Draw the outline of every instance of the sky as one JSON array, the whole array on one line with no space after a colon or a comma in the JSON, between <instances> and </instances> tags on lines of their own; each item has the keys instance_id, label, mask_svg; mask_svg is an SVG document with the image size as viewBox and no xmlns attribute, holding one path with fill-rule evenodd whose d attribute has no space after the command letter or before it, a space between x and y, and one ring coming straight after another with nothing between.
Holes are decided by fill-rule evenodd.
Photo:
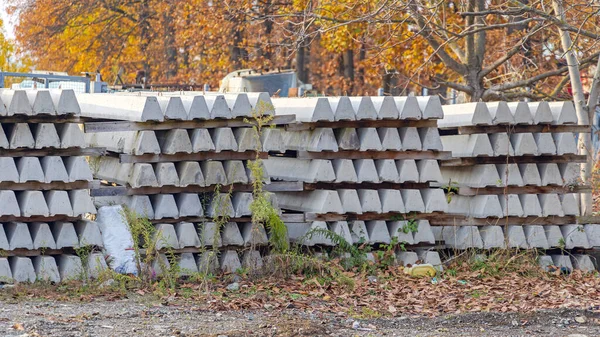
<instances>
[{"instance_id":1,"label":"sky","mask_svg":"<svg viewBox=\"0 0 600 337\"><path fill-rule=\"evenodd\" d=\"M14 38L14 23L10 21L12 20L9 16L6 11L6 5L2 3L0 3L0 19L1 17L4 23L4 27L5 37L12 39Z\"/></svg>"}]
</instances>

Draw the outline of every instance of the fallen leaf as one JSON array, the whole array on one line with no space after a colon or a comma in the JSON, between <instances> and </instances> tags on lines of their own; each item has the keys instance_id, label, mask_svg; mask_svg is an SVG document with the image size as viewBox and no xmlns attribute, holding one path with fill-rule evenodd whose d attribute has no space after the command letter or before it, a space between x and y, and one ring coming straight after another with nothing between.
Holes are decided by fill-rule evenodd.
<instances>
[{"instance_id":1,"label":"fallen leaf","mask_svg":"<svg viewBox=\"0 0 600 337\"><path fill-rule=\"evenodd\" d=\"M14 324L13 324L12 328L16 330L21 330L19 331L25 330L23 324L21 323L16 323Z\"/></svg>"}]
</instances>

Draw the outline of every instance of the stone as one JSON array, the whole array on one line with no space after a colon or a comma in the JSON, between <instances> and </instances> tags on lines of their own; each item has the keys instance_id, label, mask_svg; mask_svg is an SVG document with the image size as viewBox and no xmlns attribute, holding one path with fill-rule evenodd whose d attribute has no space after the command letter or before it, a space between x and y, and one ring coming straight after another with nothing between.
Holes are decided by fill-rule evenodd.
<instances>
[{"instance_id":1,"label":"stone","mask_svg":"<svg viewBox=\"0 0 600 337\"><path fill-rule=\"evenodd\" d=\"M538 102L528 102L529 108L533 118L533 124L548 124L552 123L554 119L548 102L544 101Z\"/></svg>"},{"instance_id":2,"label":"stone","mask_svg":"<svg viewBox=\"0 0 600 337\"><path fill-rule=\"evenodd\" d=\"M56 110L53 103L52 98L49 91L45 90L27 90L26 93L27 97L32 108L32 115L56 115Z\"/></svg>"},{"instance_id":3,"label":"stone","mask_svg":"<svg viewBox=\"0 0 600 337\"><path fill-rule=\"evenodd\" d=\"M402 151L402 144L398 130L399 129L393 128L388 128L382 127L380 128L376 128L382 145L382 150L387 151Z\"/></svg>"},{"instance_id":4,"label":"stone","mask_svg":"<svg viewBox=\"0 0 600 337\"><path fill-rule=\"evenodd\" d=\"M416 98L422 113L422 119L442 119L444 116L444 114L439 96L435 95L436 96L417 96Z\"/></svg>"},{"instance_id":5,"label":"stone","mask_svg":"<svg viewBox=\"0 0 600 337\"><path fill-rule=\"evenodd\" d=\"M418 183L420 180L420 175L415 160L410 159L406 160L396 160L396 165L399 175L400 181L398 181L402 183L407 182L413 182Z\"/></svg>"},{"instance_id":6,"label":"stone","mask_svg":"<svg viewBox=\"0 0 600 337\"><path fill-rule=\"evenodd\" d=\"M211 136L215 147L215 152L228 151L238 151L238 144L231 128L215 128L209 130Z\"/></svg>"},{"instance_id":7,"label":"stone","mask_svg":"<svg viewBox=\"0 0 600 337\"><path fill-rule=\"evenodd\" d=\"M9 250L10 248L9 243L4 230L4 225L2 224L0 224L0 249L3 250ZM1 274L0 276L1 278ZM1 279L0 281L1 283Z\"/></svg>"},{"instance_id":8,"label":"stone","mask_svg":"<svg viewBox=\"0 0 600 337\"><path fill-rule=\"evenodd\" d=\"M225 119L229 119L233 118L231 110L224 96L222 95L204 95L205 101L207 107L210 112L210 119L217 119L221 118Z\"/></svg>"},{"instance_id":9,"label":"stone","mask_svg":"<svg viewBox=\"0 0 600 337\"><path fill-rule=\"evenodd\" d=\"M540 194L538 195L542 211L542 216L546 217L549 216L564 216L564 212L559 198L557 194Z\"/></svg>"},{"instance_id":10,"label":"stone","mask_svg":"<svg viewBox=\"0 0 600 337\"><path fill-rule=\"evenodd\" d=\"M524 185L541 186L542 182L541 181L541 177L537 165L532 163L526 164L519 164L519 169L522 175L523 183Z\"/></svg>"},{"instance_id":11,"label":"stone","mask_svg":"<svg viewBox=\"0 0 600 337\"><path fill-rule=\"evenodd\" d=\"M356 172L353 161L350 159L336 159L332 161L333 169L335 173L335 178L336 176L335 182L339 183L342 182L351 182L353 183L358 182L358 178Z\"/></svg>"},{"instance_id":12,"label":"stone","mask_svg":"<svg viewBox=\"0 0 600 337\"><path fill-rule=\"evenodd\" d=\"M472 103L454 104L446 105L442 106L443 112L443 119L439 120L438 123L439 127L444 128L475 125L492 125L493 123L492 117L486 104L482 102L470 102Z\"/></svg>"},{"instance_id":13,"label":"stone","mask_svg":"<svg viewBox=\"0 0 600 337\"><path fill-rule=\"evenodd\" d=\"M281 129L271 128L266 128L261 130L260 139L262 146L262 150L265 152L277 152L281 153L285 152L285 145L284 140Z\"/></svg>"},{"instance_id":14,"label":"stone","mask_svg":"<svg viewBox=\"0 0 600 337\"><path fill-rule=\"evenodd\" d=\"M425 206L425 213L442 212L446 212L448 208L448 202L443 190L439 188L432 189L422 189L420 190L422 197L423 202Z\"/></svg>"},{"instance_id":15,"label":"stone","mask_svg":"<svg viewBox=\"0 0 600 337\"><path fill-rule=\"evenodd\" d=\"M517 164L496 164L497 171L501 181L501 186L524 186L523 179L521 173Z\"/></svg>"},{"instance_id":16,"label":"stone","mask_svg":"<svg viewBox=\"0 0 600 337\"><path fill-rule=\"evenodd\" d=\"M533 135L537 146L539 155L556 155L556 148L553 137L552 138L552 133L534 133Z\"/></svg>"},{"instance_id":17,"label":"stone","mask_svg":"<svg viewBox=\"0 0 600 337\"><path fill-rule=\"evenodd\" d=\"M543 163L537 164L541 180L541 185L546 186L553 185L562 186L563 181L557 164L553 163Z\"/></svg>"},{"instance_id":18,"label":"stone","mask_svg":"<svg viewBox=\"0 0 600 337\"><path fill-rule=\"evenodd\" d=\"M146 121L164 121L164 116L160 106L156 97L144 96L122 95L111 95L109 100L106 94L77 94L77 101L80 107L82 116L103 119L113 119L145 122Z\"/></svg>"},{"instance_id":19,"label":"stone","mask_svg":"<svg viewBox=\"0 0 600 337\"><path fill-rule=\"evenodd\" d=\"M361 205L362 211L363 213L367 213L371 212L380 213L382 212L382 207L378 192L377 190L359 189L357 191Z\"/></svg>"},{"instance_id":20,"label":"stone","mask_svg":"<svg viewBox=\"0 0 600 337\"><path fill-rule=\"evenodd\" d=\"M442 183L443 181L442 175L437 160L430 160L425 159L416 161L417 168L419 173L419 182L423 183L430 182L435 182Z\"/></svg>"},{"instance_id":21,"label":"stone","mask_svg":"<svg viewBox=\"0 0 600 337\"><path fill-rule=\"evenodd\" d=\"M519 197L522 206L523 212L523 216L527 217L529 216L533 216L542 217L542 210L540 202L538 196L534 194L520 194Z\"/></svg>"},{"instance_id":22,"label":"stone","mask_svg":"<svg viewBox=\"0 0 600 337\"><path fill-rule=\"evenodd\" d=\"M396 183L400 180L396 164L394 160L390 159L382 159L380 160L376 160L374 161L378 176L381 182L387 182Z\"/></svg>"},{"instance_id":23,"label":"stone","mask_svg":"<svg viewBox=\"0 0 600 337\"><path fill-rule=\"evenodd\" d=\"M496 217L500 219L503 215L502 208L497 195L483 195L469 196L453 195L448 207L448 213L462 214L478 218Z\"/></svg>"},{"instance_id":24,"label":"stone","mask_svg":"<svg viewBox=\"0 0 600 337\"><path fill-rule=\"evenodd\" d=\"M323 97L309 97L301 99L291 98L277 98L272 100L276 115L295 114L297 121L304 122L329 121L334 121L335 116L328 99Z\"/></svg>"},{"instance_id":25,"label":"stone","mask_svg":"<svg viewBox=\"0 0 600 337\"><path fill-rule=\"evenodd\" d=\"M187 114L186 120L206 120L210 119L210 113L204 96L200 95L196 95L192 96L181 96L181 101Z\"/></svg>"},{"instance_id":26,"label":"stone","mask_svg":"<svg viewBox=\"0 0 600 337\"><path fill-rule=\"evenodd\" d=\"M185 108L180 97L175 97L173 96L169 97L159 96L157 100L161 108L165 120L187 120L187 113Z\"/></svg>"},{"instance_id":27,"label":"stone","mask_svg":"<svg viewBox=\"0 0 600 337\"><path fill-rule=\"evenodd\" d=\"M552 133L556 147L556 155L573 154L577 154L578 152L574 133L566 132L568 133Z\"/></svg>"},{"instance_id":28,"label":"stone","mask_svg":"<svg viewBox=\"0 0 600 337\"><path fill-rule=\"evenodd\" d=\"M199 128L195 128L197 129L188 130L188 133L192 147L192 152L196 153L200 152L211 151L215 151L215 145L214 145L210 134L207 129Z\"/></svg>"},{"instance_id":29,"label":"stone","mask_svg":"<svg viewBox=\"0 0 600 337\"><path fill-rule=\"evenodd\" d=\"M451 151L453 157L468 157L489 156L493 156L494 152L488 134L472 134L470 135L454 135L441 137L442 144L445 151Z\"/></svg>"},{"instance_id":30,"label":"stone","mask_svg":"<svg viewBox=\"0 0 600 337\"><path fill-rule=\"evenodd\" d=\"M568 194L563 194L559 195L561 202L563 211L565 215L570 215L579 216L580 212L579 203L578 203L576 194L572 193L566 193Z\"/></svg>"}]
</instances>

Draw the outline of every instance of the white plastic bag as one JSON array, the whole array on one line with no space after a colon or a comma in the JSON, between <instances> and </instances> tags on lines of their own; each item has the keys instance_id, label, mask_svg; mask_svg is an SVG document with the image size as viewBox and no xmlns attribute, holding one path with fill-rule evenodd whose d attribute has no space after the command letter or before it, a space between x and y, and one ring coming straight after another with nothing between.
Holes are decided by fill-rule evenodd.
<instances>
[{"instance_id":1,"label":"white plastic bag","mask_svg":"<svg viewBox=\"0 0 600 337\"><path fill-rule=\"evenodd\" d=\"M109 261L110 268L121 274L138 274L137 266L135 260L135 254L133 248L133 240L125 219L122 206L119 205L115 206L103 206L98 209L96 221L101 231L105 250L110 258Z\"/></svg>"}]
</instances>

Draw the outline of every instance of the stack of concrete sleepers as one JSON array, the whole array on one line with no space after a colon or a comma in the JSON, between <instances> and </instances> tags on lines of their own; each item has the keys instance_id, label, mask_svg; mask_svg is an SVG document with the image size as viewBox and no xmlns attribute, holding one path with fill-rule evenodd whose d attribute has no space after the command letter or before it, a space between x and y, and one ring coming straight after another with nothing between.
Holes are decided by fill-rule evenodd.
<instances>
[{"instance_id":1,"label":"stack of concrete sleepers","mask_svg":"<svg viewBox=\"0 0 600 337\"><path fill-rule=\"evenodd\" d=\"M251 120L256 111L268 116L274 114L268 94L263 93L212 95L164 93L158 96L132 94L122 95L83 94L78 96L84 115L88 117L118 119L122 122L86 123L86 143L92 146L106 147L110 155L99 159L93 166L94 176L110 185L96 190L94 200L97 206L121 204L152 221L161 237L158 248L172 248L179 254L181 270L194 271L220 266L223 271L234 271L241 266L261 263L261 255L257 249L249 250L245 247L268 244L265 228L252 228L249 207L253 200L252 189L253 176L247 162L257 158L257 150L261 150L259 138ZM211 253L202 253L214 245L221 250L218 259ZM293 116L283 116L269 121L274 124L293 120ZM214 218L230 218L226 224L218 224ZM262 179L269 184L268 175L265 170ZM267 152L258 155L266 158Z\"/></svg>"},{"instance_id":2,"label":"stack of concrete sleepers","mask_svg":"<svg viewBox=\"0 0 600 337\"><path fill-rule=\"evenodd\" d=\"M435 243L428 220L429 216L446 211L447 203L442 189L430 187L430 183L442 181L437 160L445 156L437 129L437 119L442 118L442 109L438 97L329 97L325 98L273 98L276 115L295 114L297 122L282 129L272 129L262 144L271 153L264 163L272 181L302 182L302 190L276 192L278 203L284 214L290 240L309 246L327 247L333 245L332 241L323 235L310 235L320 229L333 231L350 243L357 244L365 243L376 245L400 242L422 250L398 251L397 259L404 264L411 264L418 260L439 264L439 255L426 249Z\"/></svg>"},{"instance_id":3,"label":"stack of concrete sleepers","mask_svg":"<svg viewBox=\"0 0 600 337\"><path fill-rule=\"evenodd\" d=\"M0 282L33 282L39 279L55 282L79 277L83 275L94 276L106 265L102 254L93 252L84 263L75 253L75 248L86 246L99 249L103 244L97 224L83 217L96 212L88 190L93 186L92 175L86 156L101 155L100 149L86 148L83 133L79 127L79 106L72 90L15 90L1 89L0 94L0 248ZM90 268L84 271L84 265Z\"/></svg>"},{"instance_id":4,"label":"stack of concrete sleepers","mask_svg":"<svg viewBox=\"0 0 600 337\"><path fill-rule=\"evenodd\" d=\"M579 132L589 132L589 127L579 123L572 102L539 102L533 103L519 102L509 103L503 102L483 103L479 102L444 106L444 117L439 123L444 149L452 152L453 158L442 162L441 173L450 201L448 212L467 217L458 221L454 220L446 225L457 224L461 226L448 226L437 230L436 235L450 247L457 249L476 248L488 249L505 247L551 249L555 248L580 249L590 248L590 242L584 226L576 225L576 218L580 211L577 194L590 188L579 183L579 163L585 160L585 156L578 156L575 134ZM594 265L587 255L574 254L571 258L560 255L542 258L544 264L552 260L554 264L590 270Z\"/></svg>"}]
</instances>

